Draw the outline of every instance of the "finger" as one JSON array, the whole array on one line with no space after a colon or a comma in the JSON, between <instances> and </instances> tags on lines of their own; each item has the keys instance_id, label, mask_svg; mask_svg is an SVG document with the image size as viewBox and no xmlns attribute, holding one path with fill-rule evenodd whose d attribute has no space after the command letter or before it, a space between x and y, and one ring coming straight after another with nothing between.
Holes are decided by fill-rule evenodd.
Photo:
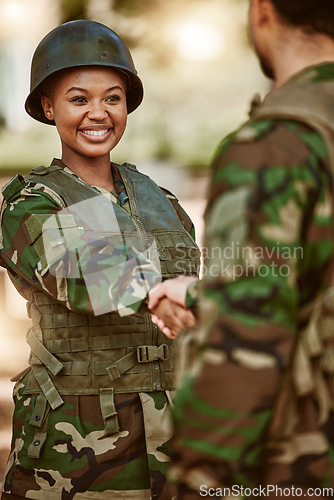
<instances>
[{"instance_id":1,"label":"finger","mask_svg":"<svg viewBox=\"0 0 334 500\"><path fill-rule=\"evenodd\" d=\"M159 327L162 332L163 333L170 339L174 339L175 337L175 335L169 327L164 324L165 323L154 314L151 314L152 323L153 323Z\"/></svg>"},{"instance_id":2,"label":"finger","mask_svg":"<svg viewBox=\"0 0 334 500\"><path fill-rule=\"evenodd\" d=\"M190 311L179 308L178 310L177 308L177 314L178 318L182 325L182 328L195 326L194 325L196 324L196 320L194 316Z\"/></svg>"},{"instance_id":3,"label":"finger","mask_svg":"<svg viewBox=\"0 0 334 500\"><path fill-rule=\"evenodd\" d=\"M192 314L183 308L176 304L170 301L166 298L163 298L159 303L152 313L154 322L163 332L163 328L166 327L172 332L177 335L180 330L189 325L193 324L192 318ZM169 333L166 329L166 331L169 336Z\"/></svg>"},{"instance_id":4,"label":"finger","mask_svg":"<svg viewBox=\"0 0 334 500\"><path fill-rule=\"evenodd\" d=\"M187 325L188 327L195 326L195 325L197 321L195 317L191 312L192 311L187 311L188 313L188 323Z\"/></svg>"},{"instance_id":5,"label":"finger","mask_svg":"<svg viewBox=\"0 0 334 500\"><path fill-rule=\"evenodd\" d=\"M162 298L165 297L165 293L163 283L160 283L160 284L152 288L149 292L148 299L149 297L148 308L150 309L154 309Z\"/></svg>"},{"instance_id":6,"label":"finger","mask_svg":"<svg viewBox=\"0 0 334 500\"><path fill-rule=\"evenodd\" d=\"M154 324L158 324L157 323L159 320L158 316L154 314L151 314L151 320Z\"/></svg>"},{"instance_id":7,"label":"finger","mask_svg":"<svg viewBox=\"0 0 334 500\"><path fill-rule=\"evenodd\" d=\"M176 338L176 334L170 329L166 326L164 325L163 321L159 319L156 315L152 314L151 317L152 322L157 325L160 329L166 336L167 337L171 339L175 339Z\"/></svg>"},{"instance_id":8,"label":"finger","mask_svg":"<svg viewBox=\"0 0 334 500\"><path fill-rule=\"evenodd\" d=\"M176 338L176 334L171 330L167 327L162 328L161 330L167 338L171 339L175 339Z\"/></svg>"},{"instance_id":9,"label":"finger","mask_svg":"<svg viewBox=\"0 0 334 500\"><path fill-rule=\"evenodd\" d=\"M159 318L157 319L159 320L155 323L161 331L165 328L170 328L166 325L165 321Z\"/></svg>"},{"instance_id":10,"label":"finger","mask_svg":"<svg viewBox=\"0 0 334 500\"><path fill-rule=\"evenodd\" d=\"M153 323L157 325L160 329L168 338L173 339L176 337L175 333L169 328L165 325L163 321L156 316L157 315L152 314L151 317Z\"/></svg>"},{"instance_id":11,"label":"finger","mask_svg":"<svg viewBox=\"0 0 334 500\"><path fill-rule=\"evenodd\" d=\"M163 320L159 318L159 317L153 314L151 316L152 323L153 322L162 332L163 328L167 328Z\"/></svg>"}]
</instances>

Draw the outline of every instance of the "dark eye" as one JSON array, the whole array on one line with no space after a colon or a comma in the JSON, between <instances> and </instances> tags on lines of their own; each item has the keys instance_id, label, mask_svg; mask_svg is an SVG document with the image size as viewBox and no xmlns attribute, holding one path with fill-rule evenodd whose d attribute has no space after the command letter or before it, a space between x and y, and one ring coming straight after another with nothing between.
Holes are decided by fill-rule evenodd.
<instances>
[{"instance_id":1,"label":"dark eye","mask_svg":"<svg viewBox=\"0 0 334 500\"><path fill-rule=\"evenodd\" d=\"M87 102L87 98L84 96L76 96L72 98L69 100L72 102L82 103L86 103Z\"/></svg>"},{"instance_id":2,"label":"dark eye","mask_svg":"<svg viewBox=\"0 0 334 500\"><path fill-rule=\"evenodd\" d=\"M119 101L121 99L119 95L115 94L116 95L111 95L106 98L106 102L112 102Z\"/></svg>"}]
</instances>

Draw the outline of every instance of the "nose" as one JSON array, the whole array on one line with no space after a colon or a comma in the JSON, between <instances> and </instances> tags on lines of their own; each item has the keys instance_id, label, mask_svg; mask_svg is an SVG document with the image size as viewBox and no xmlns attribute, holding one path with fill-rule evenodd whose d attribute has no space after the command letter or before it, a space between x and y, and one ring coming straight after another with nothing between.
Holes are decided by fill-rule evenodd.
<instances>
[{"instance_id":1,"label":"nose","mask_svg":"<svg viewBox=\"0 0 334 500\"><path fill-rule=\"evenodd\" d=\"M104 103L100 101L94 101L90 103L90 107L87 114L88 118L92 120L100 121L106 118L107 114L108 114L106 109Z\"/></svg>"}]
</instances>

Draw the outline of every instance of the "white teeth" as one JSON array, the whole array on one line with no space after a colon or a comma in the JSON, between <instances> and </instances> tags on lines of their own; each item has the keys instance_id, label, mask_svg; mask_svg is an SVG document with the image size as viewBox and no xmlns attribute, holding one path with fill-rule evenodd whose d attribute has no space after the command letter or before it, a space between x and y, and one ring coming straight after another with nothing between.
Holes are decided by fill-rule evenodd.
<instances>
[{"instance_id":1,"label":"white teeth","mask_svg":"<svg viewBox=\"0 0 334 500\"><path fill-rule=\"evenodd\" d=\"M102 136L108 133L108 130L102 130L98 131L92 130L81 130L81 132L87 135L94 136Z\"/></svg>"}]
</instances>

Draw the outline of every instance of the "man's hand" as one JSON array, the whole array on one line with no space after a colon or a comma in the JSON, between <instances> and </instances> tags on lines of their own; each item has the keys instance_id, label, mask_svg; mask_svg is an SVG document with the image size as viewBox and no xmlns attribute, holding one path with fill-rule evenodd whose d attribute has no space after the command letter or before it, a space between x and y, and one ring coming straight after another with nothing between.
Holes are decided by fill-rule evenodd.
<instances>
[{"instance_id":1,"label":"man's hand","mask_svg":"<svg viewBox=\"0 0 334 500\"><path fill-rule=\"evenodd\" d=\"M180 331L184 328L194 326L196 322L195 318L192 313L181 306L165 298L158 300L158 305L153 309L152 320L161 330L167 337L172 339L176 338Z\"/></svg>"},{"instance_id":2,"label":"man's hand","mask_svg":"<svg viewBox=\"0 0 334 500\"><path fill-rule=\"evenodd\" d=\"M186 293L188 286L193 282L198 280L194 277L184 276L179 276L181 277L166 280L161 283L152 289L149 293L149 299L148 308L152 310L156 308L159 302L162 298L166 297L171 301L185 308L185 303Z\"/></svg>"}]
</instances>

